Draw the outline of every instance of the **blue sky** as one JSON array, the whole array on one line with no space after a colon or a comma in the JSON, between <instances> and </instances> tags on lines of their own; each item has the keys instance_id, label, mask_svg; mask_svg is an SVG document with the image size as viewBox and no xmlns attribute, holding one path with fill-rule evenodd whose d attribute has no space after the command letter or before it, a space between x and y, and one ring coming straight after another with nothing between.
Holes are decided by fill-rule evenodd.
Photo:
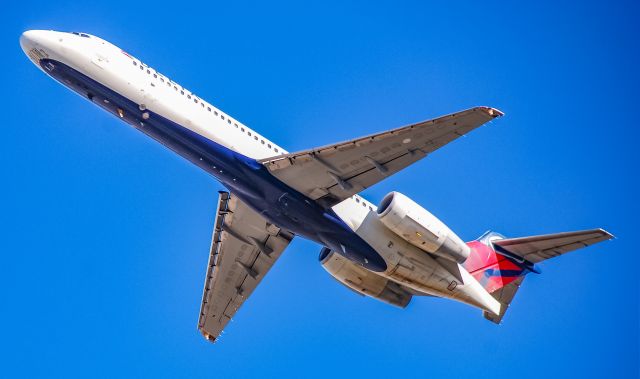
<instances>
[{"instance_id":1,"label":"blue sky","mask_svg":"<svg viewBox=\"0 0 640 379\"><path fill-rule=\"evenodd\" d=\"M538 2L515 5L496 2L441 4L423 2L217 3L36 1L5 4L0 15L0 45L3 49L3 136L0 141L2 179L2 227L0 376L95 377L365 377L625 377L639 376L638 195L637 115L639 78L637 2ZM613 232L617 239L542 264L543 274L529 276L500 327L487 322L476 309L446 300L417 297L405 311L353 294L332 279L317 263L318 244L296 239L216 345L207 344L195 330L219 184L214 179L54 82L36 69L20 51L18 36L26 29L82 30L108 39L292 151L372 133L478 105L491 105L507 114L363 193L375 203L391 190L402 191L442 219L466 241L491 228L511 237L601 227Z\"/></svg>"}]
</instances>

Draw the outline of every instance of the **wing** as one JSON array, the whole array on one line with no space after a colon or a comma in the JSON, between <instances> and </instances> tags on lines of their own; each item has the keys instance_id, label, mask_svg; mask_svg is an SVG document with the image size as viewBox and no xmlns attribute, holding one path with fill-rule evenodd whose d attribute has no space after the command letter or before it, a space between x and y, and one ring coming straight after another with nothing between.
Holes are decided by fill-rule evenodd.
<instances>
[{"instance_id":1,"label":"wing","mask_svg":"<svg viewBox=\"0 0 640 379\"><path fill-rule=\"evenodd\" d=\"M208 340L215 341L230 320L264 277L294 236L293 235L270 224L259 214L235 197L226 192L220 192L217 211L198 324L198 328Z\"/></svg>"},{"instance_id":2,"label":"wing","mask_svg":"<svg viewBox=\"0 0 640 379\"><path fill-rule=\"evenodd\" d=\"M493 244L503 248L509 252L517 255L533 263L537 263L569 252L583 247L614 238L611 234L602 229L593 229L584 231L568 232L545 235L497 240L492 241Z\"/></svg>"},{"instance_id":3,"label":"wing","mask_svg":"<svg viewBox=\"0 0 640 379\"><path fill-rule=\"evenodd\" d=\"M327 207L332 206L412 164L448 143L489 121L504 114L496 109L487 107L477 107L468 110L396 129L332 145L266 159L261 161L270 171L275 176L283 182Z\"/></svg>"}]
</instances>

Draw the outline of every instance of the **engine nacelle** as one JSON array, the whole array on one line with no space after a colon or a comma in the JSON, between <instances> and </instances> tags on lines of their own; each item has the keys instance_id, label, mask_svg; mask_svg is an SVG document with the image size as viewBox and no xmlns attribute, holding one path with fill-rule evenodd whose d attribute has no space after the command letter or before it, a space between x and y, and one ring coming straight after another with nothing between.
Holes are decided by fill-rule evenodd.
<instances>
[{"instance_id":1,"label":"engine nacelle","mask_svg":"<svg viewBox=\"0 0 640 379\"><path fill-rule=\"evenodd\" d=\"M355 264L348 259L339 254L334 252L327 248L323 248L320 253L319 259L323 268L337 280L354 291L360 294L372 297L387 303L401 308L405 308L411 300L412 296L404 287L386 278Z\"/></svg>"},{"instance_id":2,"label":"engine nacelle","mask_svg":"<svg viewBox=\"0 0 640 379\"><path fill-rule=\"evenodd\" d=\"M411 244L425 251L462 264L470 254L470 248L442 222L428 211L401 193L392 192L384 197L377 211L380 221L388 228Z\"/></svg>"}]
</instances>

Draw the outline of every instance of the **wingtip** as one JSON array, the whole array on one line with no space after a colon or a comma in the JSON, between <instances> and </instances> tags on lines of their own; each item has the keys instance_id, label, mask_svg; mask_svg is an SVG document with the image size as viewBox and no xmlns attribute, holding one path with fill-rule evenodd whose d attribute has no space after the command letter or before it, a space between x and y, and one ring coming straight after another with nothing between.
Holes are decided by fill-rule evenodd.
<instances>
[{"instance_id":1,"label":"wingtip","mask_svg":"<svg viewBox=\"0 0 640 379\"><path fill-rule=\"evenodd\" d=\"M481 107L487 114L493 118L502 117L504 114L505 113L496 108L490 107Z\"/></svg>"},{"instance_id":2,"label":"wingtip","mask_svg":"<svg viewBox=\"0 0 640 379\"><path fill-rule=\"evenodd\" d=\"M215 343L217 339L217 338L211 335L204 331L205 330L200 329L201 334L202 334L205 339L206 340L212 343Z\"/></svg>"},{"instance_id":3,"label":"wingtip","mask_svg":"<svg viewBox=\"0 0 640 379\"><path fill-rule=\"evenodd\" d=\"M613 235L613 234L602 228L599 228L599 229L602 233L608 237L608 240L612 240L617 238L617 237Z\"/></svg>"}]
</instances>

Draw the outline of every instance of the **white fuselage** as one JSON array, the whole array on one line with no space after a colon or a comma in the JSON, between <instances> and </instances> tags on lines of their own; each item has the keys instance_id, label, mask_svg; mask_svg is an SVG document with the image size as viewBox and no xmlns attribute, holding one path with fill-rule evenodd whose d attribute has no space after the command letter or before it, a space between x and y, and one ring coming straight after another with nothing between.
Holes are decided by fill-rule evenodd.
<instances>
[{"instance_id":1,"label":"white fuselage","mask_svg":"<svg viewBox=\"0 0 640 379\"><path fill-rule=\"evenodd\" d=\"M46 65L42 66L39 61L45 58L63 63L108 88L123 97L139 105L140 112L151 111L209 140L247 157L257 160L288 153L282 148L164 75L110 43L92 35L47 31L29 31L22 36L21 43L24 50L37 66L48 74ZM333 211L357 234L379 253L387 263L387 270L379 274L420 293L452 298L498 313L500 306L462 266L458 265L459 275L452 275L437 259L403 240L380 223L375 214L376 206L356 195L333 207ZM137 128L143 129L145 123L141 122Z\"/></svg>"}]
</instances>

